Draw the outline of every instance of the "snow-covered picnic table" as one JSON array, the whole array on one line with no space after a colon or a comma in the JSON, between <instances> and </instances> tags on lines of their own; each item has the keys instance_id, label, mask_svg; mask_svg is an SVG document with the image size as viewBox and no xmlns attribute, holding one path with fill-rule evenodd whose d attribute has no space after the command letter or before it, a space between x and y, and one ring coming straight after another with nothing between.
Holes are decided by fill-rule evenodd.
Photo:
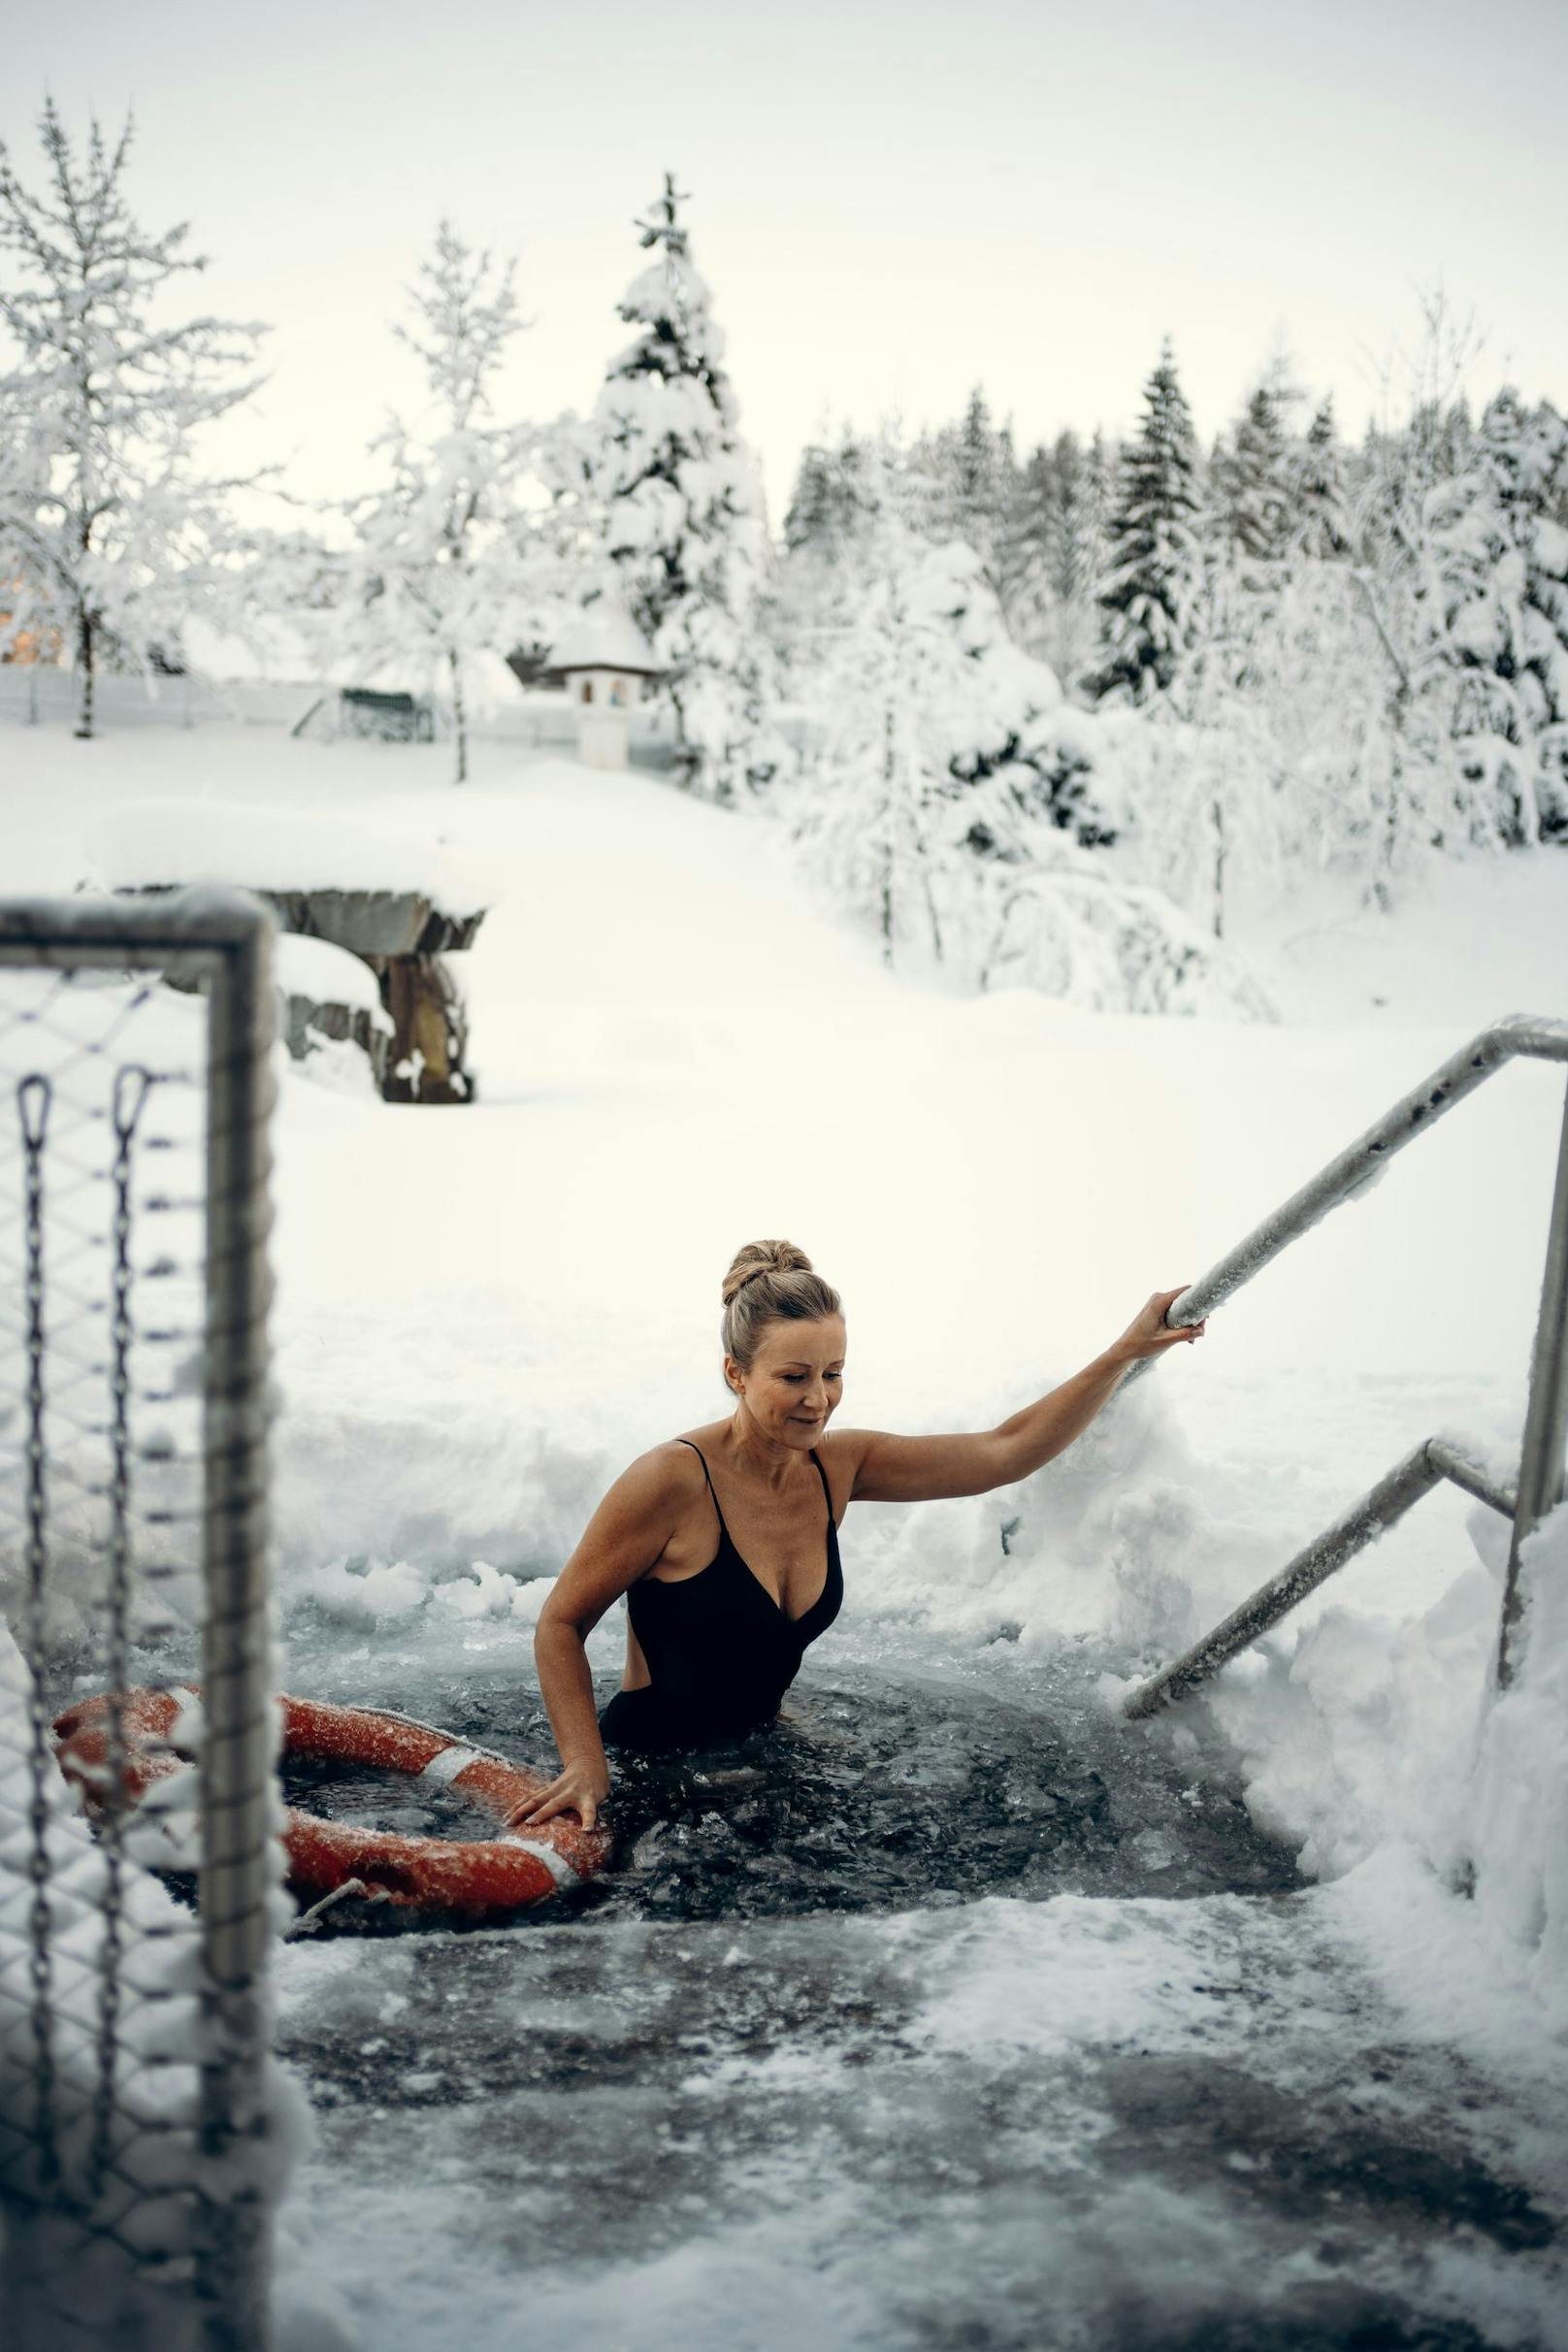
<instances>
[{"instance_id":1,"label":"snow-covered picnic table","mask_svg":"<svg viewBox=\"0 0 1568 2352\"><path fill-rule=\"evenodd\" d=\"M273 906L282 932L343 952L335 972L331 959L280 948L278 970L290 1052L304 1056L320 1037L351 1040L367 1054L384 1099L427 1103L469 1101L474 1095L463 995L445 958L471 946L487 912L480 879L464 857L418 834L291 810L286 829L263 806L207 799L189 801L141 801L116 810L94 825L85 842L89 881L108 889L145 891L216 882L248 888ZM375 977L375 1005L343 957L355 960Z\"/></svg>"}]
</instances>

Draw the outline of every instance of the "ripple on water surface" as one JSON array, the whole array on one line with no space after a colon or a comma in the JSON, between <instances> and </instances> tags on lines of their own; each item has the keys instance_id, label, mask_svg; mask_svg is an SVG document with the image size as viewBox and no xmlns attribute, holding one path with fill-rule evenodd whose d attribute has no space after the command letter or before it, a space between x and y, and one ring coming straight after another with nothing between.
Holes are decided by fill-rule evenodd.
<instances>
[{"instance_id":1,"label":"ripple on water surface","mask_svg":"<svg viewBox=\"0 0 1568 2352\"><path fill-rule=\"evenodd\" d=\"M964 1903L994 1892L1039 1900L1056 1894L1200 1896L1223 1892L1278 1893L1300 1883L1290 1855L1256 1830L1235 1788L1190 1780L1143 1737L1080 1701L1047 1713L944 1683L898 1684L868 1673L793 1690L779 1723L732 1746L670 1758L617 1757L609 1819L616 1839L609 1869L572 1899L521 1915L539 1924L564 1925L589 1912L693 1919L905 1910ZM288 1801L323 1815L411 1835L483 1836L484 1820L452 1789L431 1789L380 1773L291 1765L284 1776ZM420 1694L447 1730L523 1760L551 1754L549 1728L536 1698L507 1678ZM399 1932L421 1924L417 1913L346 1901L321 1926Z\"/></svg>"}]
</instances>

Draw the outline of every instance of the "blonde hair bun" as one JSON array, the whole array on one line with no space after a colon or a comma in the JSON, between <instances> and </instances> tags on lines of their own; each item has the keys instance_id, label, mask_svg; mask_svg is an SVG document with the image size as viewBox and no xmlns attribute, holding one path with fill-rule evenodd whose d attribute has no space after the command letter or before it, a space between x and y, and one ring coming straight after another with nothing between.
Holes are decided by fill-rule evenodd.
<instances>
[{"instance_id":1,"label":"blonde hair bun","mask_svg":"<svg viewBox=\"0 0 1568 2352\"><path fill-rule=\"evenodd\" d=\"M722 1284L722 1302L727 1307L745 1285L763 1275L813 1271L811 1261L805 1253L785 1239L768 1239L744 1245L735 1256Z\"/></svg>"}]
</instances>

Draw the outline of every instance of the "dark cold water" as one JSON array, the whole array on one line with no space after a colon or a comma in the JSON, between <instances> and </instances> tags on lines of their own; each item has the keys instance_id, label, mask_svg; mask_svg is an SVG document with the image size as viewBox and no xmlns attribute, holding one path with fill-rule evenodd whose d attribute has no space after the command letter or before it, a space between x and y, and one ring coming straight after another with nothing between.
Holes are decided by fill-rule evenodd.
<instances>
[{"instance_id":1,"label":"dark cold water","mask_svg":"<svg viewBox=\"0 0 1568 2352\"><path fill-rule=\"evenodd\" d=\"M670 1758L612 1757L613 1861L601 1878L570 1900L523 1915L559 1925L589 1911L678 1919L748 1918L943 1907L992 1894L1197 1897L1222 1892L1280 1893L1300 1883L1290 1855L1256 1830L1236 1789L1185 1776L1155 1745L1080 1701L1070 1719L937 1681L912 1684L865 1672L794 1691L778 1723L732 1747ZM284 1770L287 1801L314 1813L406 1834L482 1838L490 1821L450 1789L428 1789L387 1774L300 1764ZM554 1752L539 1699L507 1678L421 1690L421 1713L460 1737L539 1764ZM336 1929L403 1931L421 1922L408 1911L349 1900L335 1909Z\"/></svg>"},{"instance_id":2,"label":"dark cold water","mask_svg":"<svg viewBox=\"0 0 1568 2352\"><path fill-rule=\"evenodd\" d=\"M309 2186L335 2253L351 2262L370 2196L403 2195L399 2227L439 2246L443 2302L407 2309L420 2267L377 2244L356 2286L378 2342L425 2345L456 2325L479 2352L511 2352L522 2298L542 2296L540 2336L635 2352L1547 2352L1557 2221L1485 2131L1491 2096L1447 2049L1409 2043L1280 1847L1258 1833L1217 1755L1179 1722L1150 1736L1105 1710L1088 1657L923 1659L885 1648L795 1686L779 1725L726 1751L615 1766L613 1865L580 1895L482 1925L346 1903L282 1958L282 2048L308 2074L322 2149ZM523 1672L366 1652L311 1659L299 1678L321 1697L402 1709L536 1766L553 1749ZM384 1777L291 1776L296 1802L383 1827L483 1836L486 1817Z\"/></svg>"}]
</instances>

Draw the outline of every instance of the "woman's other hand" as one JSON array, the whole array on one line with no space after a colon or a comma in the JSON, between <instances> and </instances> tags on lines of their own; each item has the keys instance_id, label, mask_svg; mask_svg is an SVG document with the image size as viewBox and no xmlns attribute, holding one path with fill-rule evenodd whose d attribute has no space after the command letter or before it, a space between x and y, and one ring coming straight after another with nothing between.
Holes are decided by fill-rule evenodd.
<instances>
[{"instance_id":1,"label":"woman's other hand","mask_svg":"<svg viewBox=\"0 0 1568 2352\"><path fill-rule=\"evenodd\" d=\"M1169 1306L1191 1286L1184 1284L1167 1292L1153 1294L1111 1351L1130 1360L1138 1360L1154 1356L1176 1345L1194 1341L1204 1334L1206 1320L1185 1326L1168 1326L1164 1319Z\"/></svg>"},{"instance_id":2,"label":"woman's other hand","mask_svg":"<svg viewBox=\"0 0 1568 2352\"><path fill-rule=\"evenodd\" d=\"M567 1766L550 1784L536 1797L515 1809L507 1817L508 1828L538 1827L562 1813L576 1812L585 1830L596 1827L598 1809L607 1798L610 1783L607 1769L586 1765Z\"/></svg>"}]
</instances>

